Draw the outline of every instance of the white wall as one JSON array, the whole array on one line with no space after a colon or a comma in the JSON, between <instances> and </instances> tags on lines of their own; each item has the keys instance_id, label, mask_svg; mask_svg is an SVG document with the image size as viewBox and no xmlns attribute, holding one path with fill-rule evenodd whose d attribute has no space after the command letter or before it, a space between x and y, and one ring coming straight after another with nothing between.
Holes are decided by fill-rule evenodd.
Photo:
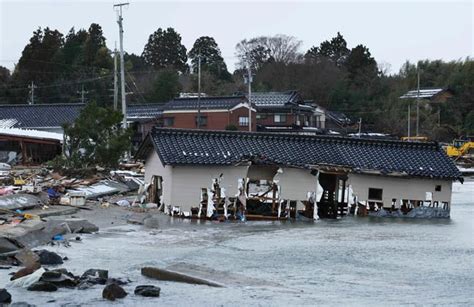
<instances>
[{"instance_id":1,"label":"white wall","mask_svg":"<svg viewBox=\"0 0 474 307\"><path fill-rule=\"evenodd\" d=\"M248 166L174 166L172 169L172 191L170 204L174 206L180 206L182 211L189 211L191 207L197 207L200 201L202 188L211 188L213 179L218 177L222 174L221 188L225 188L226 196L236 196L238 189L238 178L245 178L247 174Z\"/></svg>"},{"instance_id":2,"label":"white wall","mask_svg":"<svg viewBox=\"0 0 474 307\"><path fill-rule=\"evenodd\" d=\"M151 179L153 175L161 176L163 180L162 184L163 192L162 197L162 201L165 205L169 205L171 202L171 198L173 187L172 179L172 175L173 175L171 166L164 166L159 158L158 154L153 150L146 160L145 165L146 165L145 170L145 183L151 183Z\"/></svg>"},{"instance_id":3,"label":"white wall","mask_svg":"<svg viewBox=\"0 0 474 307\"><path fill-rule=\"evenodd\" d=\"M298 200L302 201L307 199L308 192L315 192L317 184L317 177L311 174L309 170L304 169L290 168L282 168L283 173L277 173L274 179L280 181L277 183L280 187L280 198L290 200Z\"/></svg>"},{"instance_id":4,"label":"white wall","mask_svg":"<svg viewBox=\"0 0 474 307\"><path fill-rule=\"evenodd\" d=\"M432 192L432 200L442 202L451 202L452 185L452 181L428 179L408 178L400 178L377 176L371 175L349 174L349 178L348 183L350 184L355 196L357 196L359 201L364 201L368 200L368 188L376 188L383 189L383 195L382 193L384 207L390 207L392 203L392 199L396 199L399 203L400 199L419 200L426 200L426 192ZM441 185L441 191L439 192L435 191L435 185Z\"/></svg>"}]
</instances>

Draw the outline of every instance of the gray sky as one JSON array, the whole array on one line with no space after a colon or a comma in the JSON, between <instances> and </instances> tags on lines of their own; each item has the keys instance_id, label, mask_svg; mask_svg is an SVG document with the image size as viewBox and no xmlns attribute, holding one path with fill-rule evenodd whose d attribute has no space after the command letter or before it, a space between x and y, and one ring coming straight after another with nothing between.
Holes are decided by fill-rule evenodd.
<instances>
[{"instance_id":1,"label":"gray sky","mask_svg":"<svg viewBox=\"0 0 474 307\"><path fill-rule=\"evenodd\" d=\"M181 34L183 43L189 51L196 38L206 35L214 37L231 72L235 63L235 45L242 39L262 35L286 34L295 36L303 42L302 51L333 37L340 30L351 48L360 43L367 46L378 63L388 63L395 73L406 60L433 59L458 60L474 54L473 21L474 7L472 1L343 1L264 1L260 2L244 1L147 1L129 0L130 6L124 10L124 45L127 52L141 54L149 35L159 27L173 27ZM65 35L73 25L76 29L87 28L94 21L102 26L108 47L112 49L118 38L118 29L113 4L120 1L66 1L12 1L0 0L0 65L13 68L34 30L39 26L57 29Z\"/></svg>"}]
</instances>

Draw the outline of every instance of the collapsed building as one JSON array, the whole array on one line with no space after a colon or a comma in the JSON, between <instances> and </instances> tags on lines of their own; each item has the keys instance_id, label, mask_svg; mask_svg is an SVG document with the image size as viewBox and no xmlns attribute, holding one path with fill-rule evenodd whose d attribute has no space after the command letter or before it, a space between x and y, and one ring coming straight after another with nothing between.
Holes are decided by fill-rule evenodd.
<instances>
[{"instance_id":1,"label":"collapsed building","mask_svg":"<svg viewBox=\"0 0 474 307\"><path fill-rule=\"evenodd\" d=\"M54 158L62 152L63 134L54 132L27 129L11 128L6 128L0 127L0 162L7 163L12 165L17 164L30 165L41 164Z\"/></svg>"},{"instance_id":2,"label":"collapsed building","mask_svg":"<svg viewBox=\"0 0 474 307\"><path fill-rule=\"evenodd\" d=\"M136 158L145 160L145 180L149 185L149 200L160 204L163 211L169 214L193 218L237 219L303 219L334 218L345 215L350 212L365 215L434 217L449 217L453 181L462 180L461 174L436 142L415 143L387 140L361 139L332 136L309 136L305 135L172 129L154 128L139 149Z\"/></svg>"}]
</instances>

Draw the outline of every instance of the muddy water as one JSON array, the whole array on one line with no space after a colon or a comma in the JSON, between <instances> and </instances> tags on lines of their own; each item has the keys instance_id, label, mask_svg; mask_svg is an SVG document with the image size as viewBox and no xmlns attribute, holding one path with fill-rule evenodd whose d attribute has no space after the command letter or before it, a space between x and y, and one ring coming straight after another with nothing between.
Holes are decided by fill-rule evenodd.
<instances>
[{"instance_id":1,"label":"muddy water","mask_svg":"<svg viewBox=\"0 0 474 307\"><path fill-rule=\"evenodd\" d=\"M401 304L474 305L474 181L468 181L463 185L455 184L453 197L451 220L410 220L348 217L337 221L320 221L316 223L249 222L244 224L226 223L217 224L211 223L198 224L187 221L163 219L157 229L129 226L105 229L98 235L83 236L83 243L73 243L71 247L55 247L49 248L70 259L64 264L67 269L78 275L88 268L107 268L113 277L128 277L133 281L126 289L131 295L113 305L162 306L231 306L250 305L254 306L335 305L397 305ZM60 290L53 294L29 292L23 289L9 289L15 301L23 300L42 306L64 305L68 306L77 305L92 306L112 304L101 299L102 285L89 290ZM226 285L225 289L148 280L139 274L142 266L169 267L209 278ZM133 287L140 284L156 284L162 288L162 296L157 299L140 298L133 295ZM0 271L0 288L5 284L8 271Z\"/></svg>"}]
</instances>

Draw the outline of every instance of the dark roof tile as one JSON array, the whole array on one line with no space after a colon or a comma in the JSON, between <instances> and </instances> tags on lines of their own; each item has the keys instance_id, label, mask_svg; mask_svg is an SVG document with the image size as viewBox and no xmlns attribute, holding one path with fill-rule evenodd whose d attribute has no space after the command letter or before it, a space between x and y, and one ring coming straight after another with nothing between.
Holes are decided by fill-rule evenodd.
<instances>
[{"instance_id":1,"label":"dark roof tile","mask_svg":"<svg viewBox=\"0 0 474 307\"><path fill-rule=\"evenodd\" d=\"M405 173L412 176L449 179L459 179L461 174L437 143L432 142L420 143L411 143L389 140L360 139L331 136L316 136L281 134L220 131L190 130L155 128L147 139L152 142L163 163L171 165L224 165L235 164L244 160L251 159L263 163L271 163L299 167L308 167L312 165L331 165L351 168L355 171L379 171L383 173Z\"/></svg>"}]
</instances>

